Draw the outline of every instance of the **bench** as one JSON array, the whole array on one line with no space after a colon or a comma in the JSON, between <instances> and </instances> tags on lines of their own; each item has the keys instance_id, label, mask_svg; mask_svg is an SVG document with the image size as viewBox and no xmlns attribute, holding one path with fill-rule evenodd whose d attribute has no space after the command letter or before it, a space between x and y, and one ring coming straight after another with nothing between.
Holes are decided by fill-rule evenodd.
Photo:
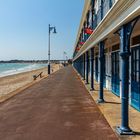
<instances>
[{"instance_id":1,"label":"bench","mask_svg":"<svg viewBox=\"0 0 140 140\"><path fill-rule=\"evenodd\" d=\"M35 80L39 77L42 78L42 73L44 72L42 72L37 75L33 75L33 79Z\"/></svg>"}]
</instances>

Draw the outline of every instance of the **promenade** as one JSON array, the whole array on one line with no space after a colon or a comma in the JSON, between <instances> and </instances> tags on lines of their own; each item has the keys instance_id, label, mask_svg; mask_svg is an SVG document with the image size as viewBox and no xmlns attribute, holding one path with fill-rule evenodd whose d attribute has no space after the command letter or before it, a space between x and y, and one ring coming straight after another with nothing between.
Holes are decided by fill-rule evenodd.
<instances>
[{"instance_id":1,"label":"promenade","mask_svg":"<svg viewBox=\"0 0 140 140\"><path fill-rule=\"evenodd\" d=\"M3 103L0 104L0 140L116 140L118 139L116 135L111 128L89 93L72 67L68 65L68 67L62 69L44 79L30 87L19 93L19 94Z\"/></svg>"}]
</instances>

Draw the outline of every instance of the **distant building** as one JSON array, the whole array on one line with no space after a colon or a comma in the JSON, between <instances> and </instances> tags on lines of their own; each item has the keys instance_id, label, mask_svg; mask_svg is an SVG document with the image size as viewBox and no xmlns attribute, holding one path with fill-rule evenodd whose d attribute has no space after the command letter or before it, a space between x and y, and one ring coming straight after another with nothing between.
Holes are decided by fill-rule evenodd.
<instances>
[{"instance_id":1,"label":"distant building","mask_svg":"<svg viewBox=\"0 0 140 140\"><path fill-rule=\"evenodd\" d=\"M78 32L73 55L73 64L76 69L80 74L86 81L86 82L91 84L91 89L94 86L93 79L97 81L100 85L100 93L102 96L103 92L102 86L108 89L113 92L112 93L119 97L123 97L129 100L129 104L139 111L140 111L140 0L85 0L85 4Z\"/></svg>"}]
</instances>

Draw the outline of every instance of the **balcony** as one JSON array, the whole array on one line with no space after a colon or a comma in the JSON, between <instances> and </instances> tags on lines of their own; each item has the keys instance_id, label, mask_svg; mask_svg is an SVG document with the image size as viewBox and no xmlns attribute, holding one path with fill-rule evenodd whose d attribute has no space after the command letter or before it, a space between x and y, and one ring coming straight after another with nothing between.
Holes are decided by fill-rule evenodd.
<instances>
[{"instance_id":1,"label":"balcony","mask_svg":"<svg viewBox=\"0 0 140 140\"><path fill-rule=\"evenodd\" d=\"M108 11L106 11L106 16L104 13L104 16L102 20L98 23L97 22L97 12L98 11L94 12L94 16L92 24L93 26L94 32L86 41L79 51L78 51L73 59L74 61L80 57L83 54L87 51L94 46L95 46L101 41L108 37L107 36L112 34L119 29L122 25L127 23L132 20L136 17L139 16L140 10L140 1L138 0L127 0L129 1L123 0L114 0L111 9ZM87 12L84 11L83 13L83 17L81 20L81 22L78 33L77 39L76 43L78 41L80 32L83 27L83 23L85 23L86 16ZM85 6L85 10L89 10L88 8L90 4L91 3L87 3L87 6ZM115 5L114 3L115 1Z\"/></svg>"},{"instance_id":2,"label":"balcony","mask_svg":"<svg viewBox=\"0 0 140 140\"><path fill-rule=\"evenodd\" d=\"M117 0L103 0L102 5L101 5L96 13L96 14L93 15L93 22L91 19L90 23L91 21L90 25L92 25L92 29L95 30L99 24L100 24L103 19L107 14ZM85 39L85 43L87 41L90 36L88 35L86 35ZM79 52L76 52L74 56L77 56L75 55ZM94 9L96 8L95 6Z\"/></svg>"},{"instance_id":3,"label":"balcony","mask_svg":"<svg viewBox=\"0 0 140 140\"><path fill-rule=\"evenodd\" d=\"M112 7L116 1L117 0L103 0L103 2L101 6L100 5L98 12L97 10L97 14L95 14L93 20L94 18L93 23L93 29L94 29L99 25L102 20L106 15Z\"/></svg>"}]
</instances>

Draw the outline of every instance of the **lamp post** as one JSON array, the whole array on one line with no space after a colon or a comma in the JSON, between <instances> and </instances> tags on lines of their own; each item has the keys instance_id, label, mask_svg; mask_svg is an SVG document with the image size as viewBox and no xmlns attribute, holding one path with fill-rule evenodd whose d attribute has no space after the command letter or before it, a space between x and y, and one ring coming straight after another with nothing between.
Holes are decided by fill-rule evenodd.
<instances>
[{"instance_id":1,"label":"lamp post","mask_svg":"<svg viewBox=\"0 0 140 140\"><path fill-rule=\"evenodd\" d=\"M68 56L66 54L66 64L68 61Z\"/></svg>"},{"instance_id":2,"label":"lamp post","mask_svg":"<svg viewBox=\"0 0 140 140\"><path fill-rule=\"evenodd\" d=\"M63 54L64 56L64 66L67 58L67 54L64 50Z\"/></svg>"},{"instance_id":3,"label":"lamp post","mask_svg":"<svg viewBox=\"0 0 140 140\"><path fill-rule=\"evenodd\" d=\"M57 32L56 33L56 28L55 27L51 27L50 23L49 26L49 35L48 48L48 74L50 74L50 35L52 30L54 31L52 32L56 34Z\"/></svg>"}]
</instances>

